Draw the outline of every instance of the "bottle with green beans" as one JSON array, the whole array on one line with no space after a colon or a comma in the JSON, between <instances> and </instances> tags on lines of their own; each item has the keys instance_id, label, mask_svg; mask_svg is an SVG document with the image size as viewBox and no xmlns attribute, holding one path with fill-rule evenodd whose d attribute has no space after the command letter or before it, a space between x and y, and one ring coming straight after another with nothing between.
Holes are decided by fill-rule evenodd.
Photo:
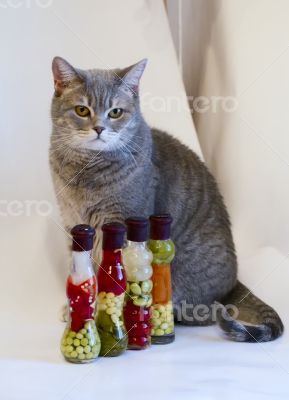
<instances>
[{"instance_id":1,"label":"bottle with green beans","mask_svg":"<svg viewBox=\"0 0 289 400\"><path fill-rule=\"evenodd\" d=\"M61 351L66 360L73 363L88 363L93 361L98 357L100 350L100 339L96 327L94 319L94 311L97 289L96 277L94 273L90 256L91 250L93 246L94 229L88 225L77 225L71 231L73 239L72 248L72 255L73 259L71 271L67 280L66 291L69 304L70 315L68 323L61 341Z\"/></svg>"},{"instance_id":2,"label":"bottle with green beans","mask_svg":"<svg viewBox=\"0 0 289 400\"><path fill-rule=\"evenodd\" d=\"M96 322L101 341L101 345L100 356L118 356L126 350L128 340L123 315L123 309L126 286L126 277L121 254L124 241L124 235L126 230L125 226L119 223L109 223L102 226L103 236L103 244L102 242L103 254L102 261L99 267L98 274L98 280L99 292L97 301L98 305L97 309Z\"/></svg>"},{"instance_id":3,"label":"bottle with green beans","mask_svg":"<svg viewBox=\"0 0 289 400\"><path fill-rule=\"evenodd\" d=\"M126 220L127 230L127 246L123 251L123 260L126 272L127 280L127 284L124 313L126 327L128 332L128 349L133 350L141 350L147 348L151 343L150 334L151 326L150 321L152 298L151 292L153 284L151 279L152 273L151 263L153 258L151 251L147 247L146 242L148 238L148 220L140 217L131 217Z\"/></svg>"},{"instance_id":4,"label":"bottle with green beans","mask_svg":"<svg viewBox=\"0 0 289 400\"><path fill-rule=\"evenodd\" d=\"M169 214L162 214L160 215L154 215L150 217L150 239L148 243L148 247L151 251L153 255L152 267L153 271L152 279L153 285L152 294L153 298L151 324L152 325L151 336L152 344L166 344L174 341L175 336L174 331L174 320L172 298L171 267L171 263L175 255L175 247L173 242L170 238L170 230L172 219Z\"/></svg>"}]
</instances>

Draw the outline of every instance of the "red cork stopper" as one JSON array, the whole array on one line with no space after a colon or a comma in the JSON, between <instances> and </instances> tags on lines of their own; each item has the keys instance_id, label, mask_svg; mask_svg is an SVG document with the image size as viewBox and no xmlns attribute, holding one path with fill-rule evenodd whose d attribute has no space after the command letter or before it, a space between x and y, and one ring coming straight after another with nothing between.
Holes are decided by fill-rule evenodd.
<instances>
[{"instance_id":1,"label":"red cork stopper","mask_svg":"<svg viewBox=\"0 0 289 400\"><path fill-rule=\"evenodd\" d=\"M103 250L113 250L120 249L123 247L124 241L124 237L126 230L125 226L123 224L115 222L116 223L108 223L103 225L102 227L103 235L103 239L102 246Z\"/></svg>"},{"instance_id":2,"label":"red cork stopper","mask_svg":"<svg viewBox=\"0 0 289 400\"><path fill-rule=\"evenodd\" d=\"M148 219L141 217L131 217L127 219L126 218L127 232L127 240L137 242L143 242L147 241L148 237Z\"/></svg>"},{"instance_id":3,"label":"red cork stopper","mask_svg":"<svg viewBox=\"0 0 289 400\"><path fill-rule=\"evenodd\" d=\"M89 225L84 224L80 224L73 227L71 231L71 234L73 238L72 246L72 250L75 251L81 252L82 251L88 251L92 249L93 247L93 241L95 233L95 229L93 228Z\"/></svg>"},{"instance_id":4,"label":"red cork stopper","mask_svg":"<svg viewBox=\"0 0 289 400\"><path fill-rule=\"evenodd\" d=\"M170 214L160 214L158 215L154 215L150 216L150 238L154 240L166 240L170 238L170 231L172 220L173 220Z\"/></svg>"}]
</instances>

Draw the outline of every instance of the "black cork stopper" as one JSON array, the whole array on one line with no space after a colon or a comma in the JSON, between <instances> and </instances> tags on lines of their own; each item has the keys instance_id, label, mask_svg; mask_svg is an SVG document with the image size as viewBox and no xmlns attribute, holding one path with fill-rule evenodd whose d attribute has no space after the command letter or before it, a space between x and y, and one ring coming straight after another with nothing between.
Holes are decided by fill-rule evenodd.
<instances>
[{"instance_id":1,"label":"black cork stopper","mask_svg":"<svg viewBox=\"0 0 289 400\"><path fill-rule=\"evenodd\" d=\"M143 242L147 241L148 237L148 219L141 217L130 217L125 221L127 226L127 240L132 241L139 242Z\"/></svg>"},{"instance_id":2,"label":"black cork stopper","mask_svg":"<svg viewBox=\"0 0 289 400\"><path fill-rule=\"evenodd\" d=\"M103 225L102 227L103 235L103 239L102 246L103 250L113 250L122 248L124 243L124 235L126 231L126 229L124 225L120 223L115 222L117 223L112 222L114 223L108 223Z\"/></svg>"},{"instance_id":3,"label":"black cork stopper","mask_svg":"<svg viewBox=\"0 0 289 400\"><path fill-rule=\"evenodd\" d=\"M170 214L160 214L158 215L154 215L150 216L150 238L154 240L166 240L170 238L170 231L172 220L172 218Z\"/></svg>"},{"instance_id":4,"label":"black cork stopper","mask_svg":"<svg viewBox=\"0 0 289 400\"><path fill-rule=\"evenodd\" d=\"M93 228L89 225L84 224L80 224L73 227L71 231L71 234L73 238L72 246L72 250L75 251L81 252L82 251L88 251L92 249L93 247L93 241L95 233L95 229Z\"/></svg>"}]
</instances>

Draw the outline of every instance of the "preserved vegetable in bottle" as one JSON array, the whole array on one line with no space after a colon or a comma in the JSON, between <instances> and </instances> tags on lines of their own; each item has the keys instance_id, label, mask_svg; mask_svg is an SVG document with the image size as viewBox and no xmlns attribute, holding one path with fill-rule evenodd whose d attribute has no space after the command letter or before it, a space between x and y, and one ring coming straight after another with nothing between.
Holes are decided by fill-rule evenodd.
<instances>
[{"instance_id":1,"label":"preserved vegetable in bottle","mask_svg":"<svg viewBox=\"0 0 289 400\"><path fill-rule=\"evenodd\" d=\"M160 215L154 215L150 217L150 239L148 245L149 249L152 251L153 257L152 265L153 269L153 277L152 275L153 288L152 293L153 299L151 323L152 327L151 334L151 339L153 344L166 344L174 341L174 320L172 299L171 264L175 254L175 248L174 244L170 238L170 228L172 220L171 216L168 214L162 214Z\"/></svg>"}]
</instances>

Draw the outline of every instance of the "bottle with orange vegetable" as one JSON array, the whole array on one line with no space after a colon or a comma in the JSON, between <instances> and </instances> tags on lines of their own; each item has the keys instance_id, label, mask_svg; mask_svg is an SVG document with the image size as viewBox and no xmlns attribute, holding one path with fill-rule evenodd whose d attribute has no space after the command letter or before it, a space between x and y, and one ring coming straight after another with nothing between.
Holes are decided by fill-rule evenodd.
<instances>
[{"instance_id":1,"label":"bottle with orange vegetable","mask_svg":"<svg viewBox=\"0 0 289 400\"><path fill-rule=\"evenodd\" d=\"M153 285L152 293L153 299L151 324L152 328L151 333L151 340L152 344L165 344L173 342L175 337L174 330L174 322L172 298L171 267L171 263L175 255L175 247L173 242L170 238L170 230L172 221L172 217L168 214L161 214L159 215L152 215L150 218L150 239L148 243L148 247L153 254L153 262L152 260L153 273L152 277Z\"/></svg>"}]
</instances>

